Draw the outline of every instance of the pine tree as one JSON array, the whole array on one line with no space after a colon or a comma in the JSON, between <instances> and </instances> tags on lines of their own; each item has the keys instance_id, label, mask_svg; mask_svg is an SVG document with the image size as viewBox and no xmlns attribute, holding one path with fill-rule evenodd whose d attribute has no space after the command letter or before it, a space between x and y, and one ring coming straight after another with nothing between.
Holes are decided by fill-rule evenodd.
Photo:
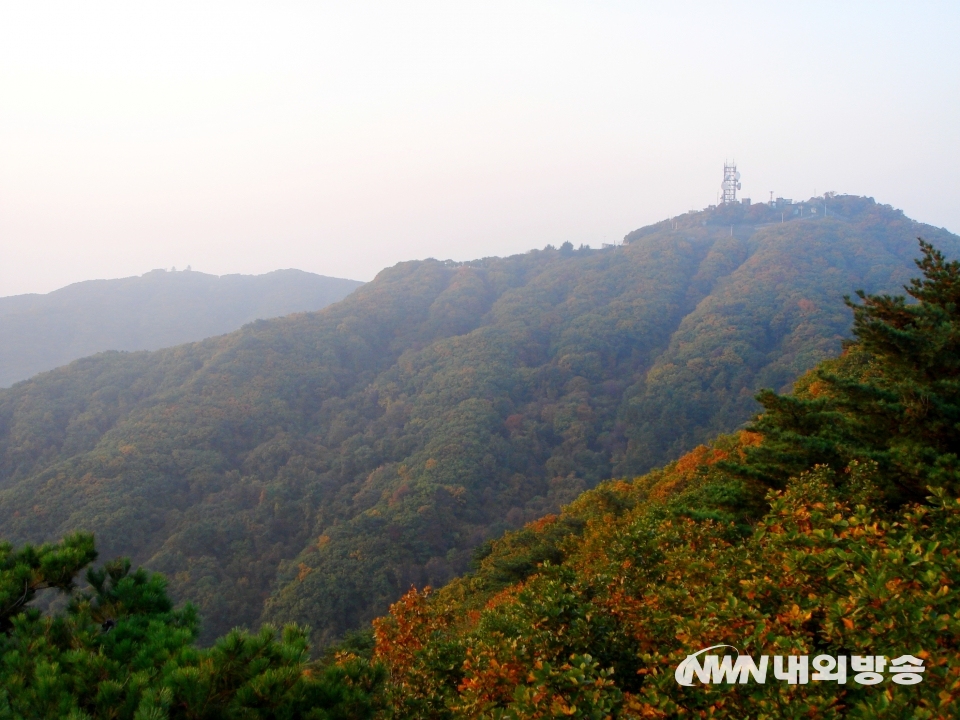
<instances>
[{"instance_id":1,"label":"pine tree","mask_svg":"<svg viewBox=\"0 0 960 720\"><path fill-rule=\"evenodd\" d=\"M92 534L75 534L56 544L15 548L10 543L0 543L0 718L79 718L230 720L237 718L297 718L325 720L372 717L384 676L382 669L354 656L338 657L324 665L311 662L308 629L290 625L279 632L268 625L255 634L236 629L209 648L196 647L200 619L191 604L176 610L167 594L164 576L141 569L132 570L130 561L122 558L86 571L87 586L77 590L76 577L97 558ZM71 596L65 609L45 615L30 605L39 591L53 588Z\"/></svg>"},{"instance_id":2,"label":"pine tree","mask_svg":"<svg viewBox=\"0 0 960 720\"><path fill-rule=\"evenodd\" d=\"M799 381L794 395L783 396L767 390L757 396L765 411L748 429L763 435L763 443L746 451L746 461L726 467L769 486L782 487L788 478L814 465L826 465L842 473L853 460L870 460L878 465L882 491L887 501L896 504L925 497L929 486L941 486L956 492L960 483L960 261L949 261L930 244L919 239L922 257L916 261L924 277L912 280L904 289L914 302L902 296L856 294L860 302L845 298L854 315L853 341L847 344L843 357L823 364Z\"/></svg>"},{"instance_id":3,"label":"pine tree","mask_svg":"<svg viewBox=\"0 0 960 720\"><path fill-rule=\"evenodd\" d=\"M39 591L46 589L56 589L62 592L68 592L73 589L76 575L96 558L93 535L78 533L67 537L60 544L45 544L38 547L27 545L15 551L10 543L0 543L0 633L6 633L10 631L14 617L23 612Z\"/></svg>"}]
</instances>

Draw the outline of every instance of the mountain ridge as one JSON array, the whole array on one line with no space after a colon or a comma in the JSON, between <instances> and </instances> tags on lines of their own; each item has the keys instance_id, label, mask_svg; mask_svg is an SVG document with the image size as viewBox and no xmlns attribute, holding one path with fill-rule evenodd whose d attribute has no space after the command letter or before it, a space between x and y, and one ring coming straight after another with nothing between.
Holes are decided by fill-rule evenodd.
<instances>
[{"instance_id":1,"label":"mountain ridge","mask_svg":"<svg viewBox=\"0 0 960 720\"><path fill-rule=\"evenodd\" d=\"M211 275L194 271L170 272L158 269L138 276L109 280L92 280L75 283L48 293L0 297L0 335L6 339L0 350L0 386L6 386L96 352L154 350L231 332L250 321L319 309L342 298L363 283L290 269L258 275Z\"/></svg>"},{"instance_id":2,"label":"mountain ridge","mask_svg":"<svg viewBox=\"0 0 960 720\"><path fill-rule=\"evenodd\" d=\"M236 625L295 620L312 624L321 645L381 613L411 585L440 585L466 570L477 545L558 509L603 479L640 473L679 456L716 432L733 430L757 412L754 395L762 386L784 387L819 360L837 354L850 322L841 296L859 285L871 292L894 291L913 274L916 234L923 234L953 255L960 251L960 238L915 222L866 198L832 198L833 218L729 231L730 208L693 215L641 232L623 246L601 250L554 248L470 262L413 261L390 268L343 301L319 312L256 322L230 335L152 353L111 354L85 359L0 393L0 534L18 542L57 537L72 528L94 531L105 555L126 554L169 576L174 597L199 603L208 637Z\"/></svg>"}]
</instances>

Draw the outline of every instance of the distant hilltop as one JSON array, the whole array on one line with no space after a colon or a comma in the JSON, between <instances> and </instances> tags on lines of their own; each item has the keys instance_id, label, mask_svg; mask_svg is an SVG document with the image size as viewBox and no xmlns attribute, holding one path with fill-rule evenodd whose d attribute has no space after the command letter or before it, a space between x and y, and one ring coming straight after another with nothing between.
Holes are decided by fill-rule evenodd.
<instances>
[{"instance_id":1,"label":"distant hilltop","mask_svg":"<svg viewBox=\"0 0 960 720\"><path fill-rule=\"evenodd\" d=\"M624 242L629 243L639 238L664 229L679 231L696 227L727 226L741 227L738 232L749 233L762 225L833 218L849 222L862 222L871 215L882 212L888 217L903 216L903 212L888 205L879 205L873 198L828 192L823 195L800 201L779 197L763 203L752 203L748 197L738 201L711 205L700 211L694 210L630 232L624 238ZM914 221L907 219L908 224L920 225Z\"/></svg>"},{"instance_id":2,"label":"distant hilltop","mask_svg":"<svg viewBox=\"0 0 960 720\"><path fill-rule=\"evenodd\" d=\"M0 388L86 356L109 350L126 351L154 350L230 332L254 320L277 317L296 312L315 311L340 300L362 284L358 281L327 277L289 268L261 275L213 275L192 271L170 272L157 269L138 277L79 282L47 294L26 294L0 298Z\"/></svg>"}]
</instances>

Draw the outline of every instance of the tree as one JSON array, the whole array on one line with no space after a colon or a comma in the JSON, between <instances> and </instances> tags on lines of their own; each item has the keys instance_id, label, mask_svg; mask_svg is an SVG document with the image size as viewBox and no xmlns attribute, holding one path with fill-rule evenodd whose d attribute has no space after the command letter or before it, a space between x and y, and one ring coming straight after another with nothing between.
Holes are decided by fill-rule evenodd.
<instances>
[{"instance_id":1,"label":"tree","mask_svg":"<svg viewBox=\"0 0 960 720\"><path fill-rule=\"evenodd\" d=\"M68 592L73 589L75 576L96 558L93 535L78 533L64 538L60 544L45 544L38 547L27 545L17 550L9 543L0 543L0 633L9 633L13 618L22 612L40 590L51 589Z\"/></svg>"},{"instance_id":2,"label":"tree","mask_svg":"<svg viewBox=\"0 0 960 720\"><path fill-rule=\"evenodd\" d=\"M326 720L372 717L384 671L353 655L342 655L323 665L311 663L307 629L291 625L279 632L266 625L256 634L236 629L207 649L195 646L200 621L193 605L176 610L167 595L163 576L131 567L129 560L119 559L86 571L87 588L77 590L75 577L97 557L92 534L75 534L58 543L14 549L8 542L0 546L0 718L64 717L72 718L229 720L235 718L308 718ZM50 588L71 596L65 610L46 615L30 605L40 590Z\"/></svg>"},{"instance_id":3,"label":"tree","mask_svg":"<svg viewBox=\"0 0 960 720\"><path fill-rule=\"evenodd\" d=\"M788 477L820 463L842 472L854 459L876 462L881 493L890 504L923 499L930 485L942 486L954 493L960 486L960 298L960 261L949 261L930 244L919 239L922 257L916 262L923 274L904 288L915 303L902 296L856 294L860 302L845 298L854 315L853 332L855 340L848 344L842 357L821 365L798 382L796 394L784 396L766 390L757 397L765 411L749 429L764 436L763 444L746 450L746 461L729 469L775 487L782 487Z\"/></svg>"}]
</instances>

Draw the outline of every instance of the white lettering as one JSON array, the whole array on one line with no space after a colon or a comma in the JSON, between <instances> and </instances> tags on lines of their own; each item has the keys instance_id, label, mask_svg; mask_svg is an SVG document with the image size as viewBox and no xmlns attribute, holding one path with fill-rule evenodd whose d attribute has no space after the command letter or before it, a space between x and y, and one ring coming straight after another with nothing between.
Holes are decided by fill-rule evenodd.
<instances>
[{"instance_id":1,"label":"white lettering","mask_svg":"<svg viewBox=\"0 0 960 720\"><path fill-rule=\"evenodd\" d=\"M769 660L769 656L761 656L759 666L751 656L739 656L735 659L731 656L705 655L701 660L698 656L710 650L726 646L722 645L711 647L689 656L679 664L675 672L675 678L679 685L692 686L694 675L701 684L733 683L746 684L751 676L757 683L765 683Z\"/></svg>"}]
</instances>

